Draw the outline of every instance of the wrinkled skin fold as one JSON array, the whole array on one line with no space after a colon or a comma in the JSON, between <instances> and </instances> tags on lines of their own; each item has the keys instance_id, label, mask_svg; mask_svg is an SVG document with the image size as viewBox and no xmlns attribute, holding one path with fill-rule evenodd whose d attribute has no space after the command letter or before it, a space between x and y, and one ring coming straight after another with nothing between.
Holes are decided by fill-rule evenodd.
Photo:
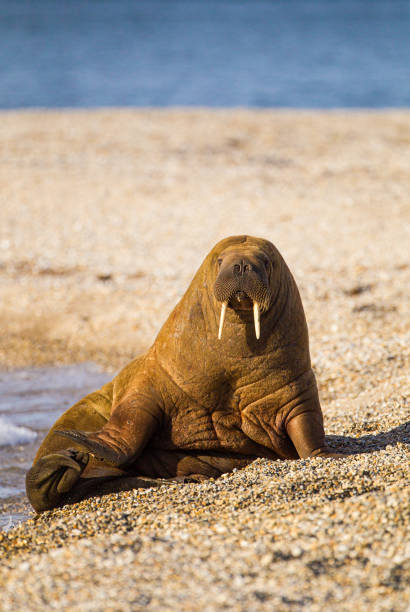
<instances>
[{"instance_id":1,"label":"wrinkled skin fold","mask_svg":"<svg viewBox=\"0 0 410 612\"><path fill-rule=\"evenodd\" d=\"M171 481L196 481L217 476L248 464L258 457L277 459L293 459L315 456L337 456L326 447L322 415L315 378L311 368L306 320L296 284L285 262L275 247L267 240L246 236L234 236L220 241L205 259L186 292L168 318L149 351L129 364L109 383L68 409L51 429L41 446L26 479L27 493L31 503L38 512L95 495L139 487L158 486Z\"/></svg>"}]
</instances>

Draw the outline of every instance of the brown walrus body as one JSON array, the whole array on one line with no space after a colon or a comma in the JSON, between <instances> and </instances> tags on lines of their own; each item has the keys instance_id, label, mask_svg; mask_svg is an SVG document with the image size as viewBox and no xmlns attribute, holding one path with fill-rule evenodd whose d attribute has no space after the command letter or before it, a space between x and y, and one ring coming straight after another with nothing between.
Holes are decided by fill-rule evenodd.
<instances>
[{"instance_id":1,"label":"brown walrus body","mask_svg":"<svg viewBox=\"0 0 410 612\"><path fill-rule=\"evenodd\" d=\"M214 477L247 464L258 457L281 459L314 456L335 456L326 449L322 416L315 379L310 362L307 326L299 293L294 280L278 250L268 241L248 236L238 236L221 240L207 256L188 289L167 320L150 350L127 366L115 379L65 412L46 437L27 476L27 493L35 509L40 511L94 494L164 483L153 479Z\"/></svg>"}]
</instances>

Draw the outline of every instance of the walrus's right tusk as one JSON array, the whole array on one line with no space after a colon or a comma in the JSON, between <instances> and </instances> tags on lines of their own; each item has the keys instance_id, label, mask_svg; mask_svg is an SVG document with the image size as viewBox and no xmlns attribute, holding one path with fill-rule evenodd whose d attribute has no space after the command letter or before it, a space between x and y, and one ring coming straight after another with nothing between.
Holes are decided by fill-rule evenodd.
<instances>
[{"instance_id":1,"label":"walrus's right tusk","mask_svg":"<svg viewBox=\"0 0 410 612\"><path fill-rule=\"evenodd\" d=\"M253 305L254 319L255 330L256 338L259 339L260 337L260 311L258 302L255 301Z\"/></svg>"},{"instance_id":2,"label":"walrus's right tusk","mask_svg":"<svg viewBox=\"0 0 410 612\"><path fill-rule=\"evenodd\" d=\"M227 305L227 301L226 301L222 303L222 304L220 316L220 321L218 334L218 338L219 340L221 339L222 331L224 323L225 316Z\"/></svg>"}]
</instances>

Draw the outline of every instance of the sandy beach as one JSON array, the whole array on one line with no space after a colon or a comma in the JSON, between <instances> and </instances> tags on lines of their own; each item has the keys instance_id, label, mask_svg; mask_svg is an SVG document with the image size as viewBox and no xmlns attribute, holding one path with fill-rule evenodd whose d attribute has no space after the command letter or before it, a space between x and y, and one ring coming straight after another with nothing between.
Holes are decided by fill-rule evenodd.
<instances>
[{"instance_id":1,"label":"sandy beach","mask_svg":"<svg viewBox=\"0 0 410 612\"><path fill-rule=\"evenodd\" d=\"M0 370L93 361L112 374L149 346L211 247L224 236L246 233L270 239L280 250L298 283L308 321L312 362L317 376L329 444L350 453L344 460L257 461L248 467L210 482L134 491L86 501L32 519L0 535L2 610L123 610L348 610L405 611L409 607L408 484L410 321L409 313L410 173L410 111L365 112L215 111L205 110L116 110L61 112L1 112L0 151Z\"/></svg>"}]
</instances>

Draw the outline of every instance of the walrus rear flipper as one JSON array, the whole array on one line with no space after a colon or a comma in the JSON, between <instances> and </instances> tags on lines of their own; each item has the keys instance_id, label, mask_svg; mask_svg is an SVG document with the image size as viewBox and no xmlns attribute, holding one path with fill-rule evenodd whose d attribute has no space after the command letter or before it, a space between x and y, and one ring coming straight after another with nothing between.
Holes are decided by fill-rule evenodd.
<instances>
[{"instance_id":1,"label":"walrus rear flipper","mask_svg":"<svg viewBox=\"0 0 410 612\"><path fill-rule=\"evenodd\" d=\"M88 470L87 453L70 450L42 457L27 473L26 484L28 497L33 507L38 513L68 504L75 503L92 496L99 496L111 493L130 490L136 488L148 488L161 486L174 483L178 480L148 478L143 476L132 476L117 468L110 468L106 466L95 466Z\"/></svg>"},{"instance_id":2,"label":"walrus rear flipper","mask_svg":"<svg viewBox=\"0 0 410 612\"><path fill-rule=\"evenodd\" d=\"M69 450L63 450L58 453L52 453L40 458L30 469L26 476L26 487L27 495L31 504L37 512L45 511L62 504L68 491L76 486L89 461L89 457L87 453L71 449Z\"/></svg>"},{"instance_id":3,"label":"walrus rear flipper","mask_svg":"<svg viewBox=\"0 0 410 612\"><path fill-rule=\"evenodd\" d=\"M68 493L59 502L59 506L76 503L88 498L137 489L155 488L163 486L170 486L176 483L177 479L155 479L137 476L124 476L115 478L100 478L80 479L78 485Z\"/></svg>"}]
</instances>

